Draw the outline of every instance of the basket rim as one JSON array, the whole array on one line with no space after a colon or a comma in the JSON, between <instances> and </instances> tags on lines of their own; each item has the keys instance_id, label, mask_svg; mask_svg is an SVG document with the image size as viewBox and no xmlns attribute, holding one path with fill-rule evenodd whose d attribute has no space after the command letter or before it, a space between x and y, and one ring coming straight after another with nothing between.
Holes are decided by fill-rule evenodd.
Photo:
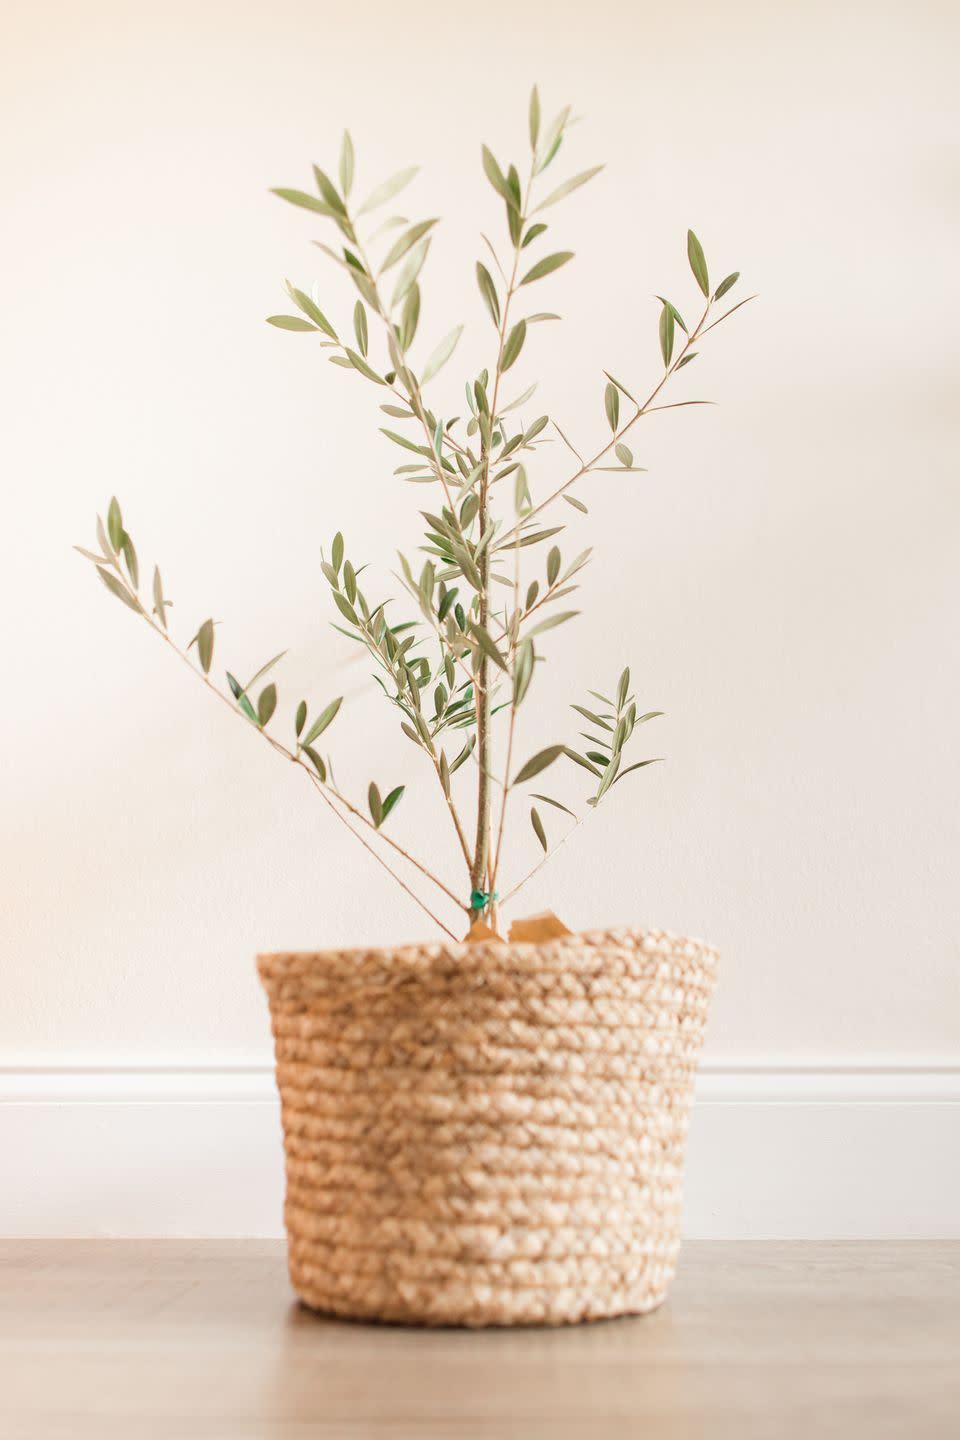
<instances>
[{"instance_id":1,"label":"basket rim","mask_svg":"<svg viewBox=\"0 0 960 1440\"><path fill-rule=\"evenodd\" d=\"M288 949L258 952L256 958L260 971L288 964L342 965L379 959L388 964L461 961L502 962L507 959L523 962L544 955L560 957L563 952L580 949L655 953L659 950L699 957L709 964L717 965L718 951L700 938L651 927L621 926L589 929L536 941L511 941L498 938L471 942L443 940L405 942L398 945L327 947L323 949Z\"/></svg>"}]
</instances>

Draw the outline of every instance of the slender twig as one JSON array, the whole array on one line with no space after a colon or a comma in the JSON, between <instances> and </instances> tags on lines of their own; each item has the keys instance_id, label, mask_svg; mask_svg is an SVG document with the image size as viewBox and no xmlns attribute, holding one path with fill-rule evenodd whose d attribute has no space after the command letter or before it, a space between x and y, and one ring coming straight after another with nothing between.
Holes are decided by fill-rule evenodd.
<instances>
[{"instance_id":1,"label":"slender twig","mask_svg":"<svg viewBox=\"0 0 960 1440\"><path fill-rule=\"evenodd\" d=\"M709 298L700 320L671 364L665 368L663 376L644 402L638 406L634 414L620 430L614 433L610 441L588 461L582 464L576 472L524 515L523 521L500 538L497 548L502 549L531 519L542 511L605 458L632 428L650 409L670 377L675 373L684 357L699 337L705 332L704 325L713 301Z\"/></svg>"},{"instance_id":2,"label":"slender twig","mask_svg":"<svg viewBox=\"0 0 960 1440\"><path fill-rule=\"evenodd\" d=\"M552 859L569 838L583 823L585 817L578 817L575 824L568 829L557 843L552 850L544 854L535 866L505 895L500 903L506 905L527 883L531 879Z\"/></svg>"},{"instance_id":3,"label":"slender twig","mask_svg":"<svg viewBox=\"0 0 960 1440\"><path fill-rule=\"evenodd\" d=\"M377 830L335 787L325 786L299 755L291 751L259 725L257 731L277 753L303 770L327 806L432 920L452 938L458 938L433 912L337 808L327 790L356 818L372 829ZM192 664L189 655L176 644L164 626L156 622L144 607L138 596L128 583L116 557L104 556L104 563L110 563L129 597L136 604L137 612L188 668L230 712L243 718L242 713L209 679ZM459 909L465 908L454 892L406 850L381 831L376 831L380 838L448 896Z\"/></svg>"}]
</instances>

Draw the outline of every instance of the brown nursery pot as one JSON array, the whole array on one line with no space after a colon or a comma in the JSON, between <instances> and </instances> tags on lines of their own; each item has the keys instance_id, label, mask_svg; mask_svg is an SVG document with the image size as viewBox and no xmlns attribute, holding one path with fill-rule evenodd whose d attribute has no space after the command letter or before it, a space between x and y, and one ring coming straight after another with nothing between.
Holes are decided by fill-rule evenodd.
<instances>
[{"instance_id":1,"label":"brown nursery pot","mask_svg":"<svg viewBox=\"0 0 960 1440\"><path fill-rule=\"evenodd\" d=\"M286 1157L286 1222L291 1283L307 1306L345 1316L410 1323L471 1325L555 1324L650 1311L664 1300L678 1256L684 1150L695 1077L716 970L717 955L702 943L655 931L607 930L539 942L434 943L385 949L267 954L257 960L271 1008Z\"/></svg>"}]
</instances>

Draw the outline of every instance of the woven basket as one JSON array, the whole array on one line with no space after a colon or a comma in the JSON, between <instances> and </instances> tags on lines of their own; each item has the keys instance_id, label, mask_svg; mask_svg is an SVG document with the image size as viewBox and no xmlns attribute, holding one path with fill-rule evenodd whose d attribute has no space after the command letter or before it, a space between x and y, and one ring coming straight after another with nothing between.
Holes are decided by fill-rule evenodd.
<instances>
[{"instance_id":1,"label":"woven basket","mask_svg":"<svg viewBox=\"0 0 960 1440\"><path fill-rule=\"evenodd\" d=\"M555 1324L652 1310L665 1298L678 1254L684 1148L695 1073L716 971L716 954L701 943L660 933L611 929L536 943L429 944L396 949L264 954L257 963L271 1006L286 1155L286 1221L291 1281L309 1307L346 1316L427 1324Z\"/></svg>"}]
</instances>

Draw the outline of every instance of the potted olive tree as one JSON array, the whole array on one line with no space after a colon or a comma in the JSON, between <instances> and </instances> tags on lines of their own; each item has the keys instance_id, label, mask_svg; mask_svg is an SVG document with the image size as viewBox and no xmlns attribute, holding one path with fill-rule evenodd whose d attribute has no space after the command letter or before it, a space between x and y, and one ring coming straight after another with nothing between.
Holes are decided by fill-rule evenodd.
<instances>
[{"instance_id":1,"label":"potted olive tree","mask_svg":"<svg viewBox=\"0 0 960 1440\"><path fill-rule=\"evenodd\" d=\"M661 932L606 928L573 935L553 914L505 926L504 911L555 847L625 780L652 762L637 743L659 711L640 709L628 670L572 707L577 731L530 755L520 752L520 717L536 697L538 662L576 612L570 601L591 551L564 556L560 540L569 508L586 513L585 483L596 471L638 472L634 448L642 419L655 410L704 403L667 392L712 330L739 306L721 304L739 274L712 283L700 240L686 235L695 309L658 296L661 370L645 388L606 373L601 390L602 437L581 454L553 416L537 413L534 384L514 381L534 331L558 318L534 307L551 274L574 258L552 241L555 206L596 176L599 165L554 183L551 170L570 128L570 108L544 122L536 88L530 98L527 160L505 166L484 146L481 163L506 226L500 243L485 241L474 275L490 330L490 365L458 386L432 384L454 357L462 326L421 341L421 284L437 221L392 213L416 169L403 170L354 203L354 144L344 134L336 181L315 165L313 189L274 192L322 223L333 243L320 245L352 294L350 328L330 322L323 298L287 284L293 309L268 323L310 336L380 404L378 421L423 524L418 558L401 553L393 598L382 590L339 532L319 564L339 631L364 648L387 705L436 788L439 820L461 879L451 884L395 829L405 786L364 776L364 798L338 781L325 746L342 698L278 706L278 653L246 678L216 676L214 620L206 618L182 646L169 631L168 600L158 567L142 589L138 556L116 498L97 524L97 550L83 550L105 587L158 635L226 706L305 776L327 808L414 899L436 930L436 939L395 948L263 954L258 967L270 1000L285 1140L290 1275L308 1305L344 1315L433 1323L553 1323L653 1309L665 1295L678 1252L681 1173L687 1117L717 959L708 946ZM504 874L504 834L513 822L527 826L538 857L521 877ZM554 779L565 768L588 788L580 813L557 796Z\"/></svg>"}]
</instances>

